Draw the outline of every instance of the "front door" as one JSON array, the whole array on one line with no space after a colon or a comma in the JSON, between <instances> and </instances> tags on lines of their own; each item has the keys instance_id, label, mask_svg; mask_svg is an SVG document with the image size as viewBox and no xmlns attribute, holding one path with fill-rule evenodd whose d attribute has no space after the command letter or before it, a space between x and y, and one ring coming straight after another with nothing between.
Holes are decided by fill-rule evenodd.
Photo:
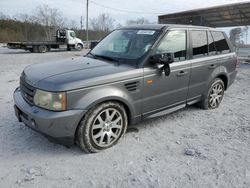
<instances>
[{"instance_id":1,"label":"front door","mask_svg":"<svg viewBox=\"0 0 250 188\"><path fill-rule=\"evenodd\" d=\"M71 45L75 45L76 43L76 36L74 31L68 31L68 37L67 35L68 40L68 44Z\"/></svg>"},{"instance_id":2,"label":"front door","mask_svg":"<svg viewBox=\"0 0 250 188\"><path fill-rule=\"evenodd\" d=\"M143 101L142 105L143 109L143 115L146 116L165 110L176 109L185 106L188 90L189 81L191 69L191 65L187 59L187 49L188 44L187 35L187 31L184 29L174 29L176 30L171 30L165 35L156 49L155 54L170 53L174 53L174 62L170 64L171 74L167 76L159 70L156 65L152 65L144 69L144 84Z\"/></svg>"}]
</instances>

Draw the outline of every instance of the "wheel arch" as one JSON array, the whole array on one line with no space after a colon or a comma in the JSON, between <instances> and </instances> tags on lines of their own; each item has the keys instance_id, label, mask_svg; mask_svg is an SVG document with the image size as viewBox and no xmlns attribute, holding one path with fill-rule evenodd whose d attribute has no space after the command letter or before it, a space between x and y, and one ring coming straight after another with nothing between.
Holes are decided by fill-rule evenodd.
<instances>
[{"instance_id":1,"label":"wheel arch","mask_svg":"<svg viewBox=\"0 0 250 188\"><path fill-rule=\"evenodd\" d=\"M211 75L208 83L209 84L208 87L211 83L211 81L212 83L214 79L219 78L223 81L225 87L225 91L228 87L228 80L229 80L228 76L228 72L226 68L227 67L221 66L220 66L216 68Z\"/></svg>"},{"instance_id":2,"label":"wheel arch","mask_svg":"<svg viewBox=\"0 0 250 188\"><path fill-rule=\"evenodd\" d=\"M90 104L87 108L86 111L88 111L92 108L103 103L110 102L116 102L122 104L126 112L127 116L128 126L132 121L133 123L133 117L132 113L133 113L131 108L127 102L120 98L114 97L110 98L106 98L100 99L95 102ZM75 130L74 136L76 141L77 139L76 140L77 137L77 132L80 124L83 119L85 118L86 114L86 112L81 118L77 125L75 129Z\"/></svg>"},{"instance_id":3,"label":"wheel arch","mask_svg":"<svg viewBox=\"0 0 250 188\"><path fill-rule=\"evenodd\" d=\"M87 107L87 111L96 106L103 103L110 102L115 102L119 103L123 105L127 114L128 120L128 124L131 123L134 112L132 107L127 101L122 98L115 96L111 97L107 97L99 99L92 103Z\"/></svg>"},{"instance_id":4,"label":"wheel arch","mask_svg":"<svg viewBox=\"0 0 250 188\"><path fill-rule=\"evenodd\" d=\"M216 77L219 78L223 81L225 88L226 91L228 87L228 78L225 74L221 74Z\"/></svg>"},{"instance_id":5,"label":"wheel arch","mask_svg":"<svg viewBox=\"0 0 250 188\"><path fill-rule=\"evenodd\" d=\"M208 104L208 98L207 100L209 93L209 91L212 85L215 81L217 79L221 79L224 84L225 88L223 89L226 90L228 86L228 78L227 73L222 71L217 71L219 72L213 72L213 73L210 77L209 81L207 83L208 88L207 86L207 88L202 95L201 100L197 103L199 107L203 108L204 109L210 109L209 105Z\"/></svg>"},{"instance_id":6,"label":"wheel arch","mask_svg":"<svg viewBox=\"0 0 250 188\"><path fill-rule=\"evenodd\" d=\"M76 45L81 45L83 48L83 44L79 42L75 45L78 46Z\"/></svg>"}]
</instances>

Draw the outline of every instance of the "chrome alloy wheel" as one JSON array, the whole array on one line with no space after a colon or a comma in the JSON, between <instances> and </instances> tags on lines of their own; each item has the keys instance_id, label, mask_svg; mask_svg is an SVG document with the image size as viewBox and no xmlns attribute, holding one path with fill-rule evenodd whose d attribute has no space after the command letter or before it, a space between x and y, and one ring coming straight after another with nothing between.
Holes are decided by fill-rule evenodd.
<instances>
[{"instance_id":1,"label":"chrome alloy wheel","mask_svg":"<svg viewBox=\"0 0 250 188\"><path fill-rule=\"evenodd\" d=\"M122 116L120 112L114 108L107 108L100 112L96 117L93 122L91 133L92 137L92 139L97 146L102 147L107 147L111 145L116 141L118 140L122 133L123 125Z\"/></svg>"},{"instance_id":2,"label":"chrome alloy wheel","mask_svg":"<svg viewBox=\"0 0 250 188\"><path fill-rule=\"evenodd\" d=\"M209 103L210 107L214 108L218 107L223 97L224 91L223 85L219 82L217 83L213 86L211 91L210 94L209 99Z\"/></svg>"}]
</instances>

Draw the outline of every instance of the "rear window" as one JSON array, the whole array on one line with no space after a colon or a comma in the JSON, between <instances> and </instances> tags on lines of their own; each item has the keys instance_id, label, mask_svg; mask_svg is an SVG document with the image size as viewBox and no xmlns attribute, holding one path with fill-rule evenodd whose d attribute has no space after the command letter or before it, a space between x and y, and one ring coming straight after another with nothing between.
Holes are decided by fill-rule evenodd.
<instances>
[{"instance_id":1,"label":"rear window","mask_svg":"<svg viewBox=\"0 0 250 188\"><path fill-rule=\"evenodd\" d=\"M210 32L212 33L212 35L215 45L217 52L217 54L222 54L229 53L230 51L229 46L222 32L214 31Z\"/></svg>"},{"instance_id":2,"label":"rear window","mask_svg":"<svg viewBox=\"0 0 250 188\"><path fill-rule=\"evenodd\" d=\"M192 39L193 54L193 58L196 58L208 56L208 48L207 35L206 31L191 31Z\"/></svg>"}]
</instances>

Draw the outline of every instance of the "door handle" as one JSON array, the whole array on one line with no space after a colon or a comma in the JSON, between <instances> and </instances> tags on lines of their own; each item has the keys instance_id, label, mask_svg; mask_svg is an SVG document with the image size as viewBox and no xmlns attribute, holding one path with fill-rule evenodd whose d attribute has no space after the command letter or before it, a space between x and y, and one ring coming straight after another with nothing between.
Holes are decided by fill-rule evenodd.
<instances>
[{"instance_id":1,"label":"door handle","mask_svg":"<svg viewBox=\"0 0 250 188\"><path fill-rule=\"evenodd\" d=\"M183 71L179 71L179 73L175 74L179 77L186 75L188 72L186 71L181 70Z\"/></svg>"},{"instance_id":2,"label":"door handle","mask_svg":"<svg viewBox=\"0 0 250 188\"><path fill-rule=\"evenodd\" d=\"M212 65L208 65L210 66L207 68L212 69L216 68L216 65L214 64L210 64Z\"/></svg>"}]
</instances>

